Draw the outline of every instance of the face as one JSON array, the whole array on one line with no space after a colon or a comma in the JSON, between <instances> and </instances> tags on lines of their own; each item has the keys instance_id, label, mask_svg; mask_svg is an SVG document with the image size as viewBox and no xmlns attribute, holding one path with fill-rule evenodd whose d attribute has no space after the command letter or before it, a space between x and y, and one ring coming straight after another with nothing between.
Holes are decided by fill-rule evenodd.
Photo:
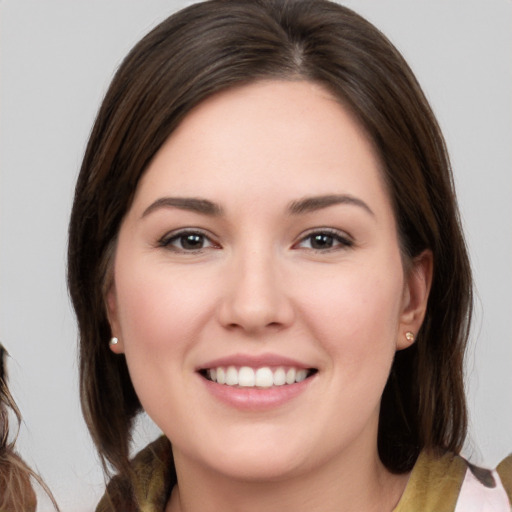
<instances>
[{"instance_id":1,"label":"face","mask_svg":"<svg viewBox=\"0 0 512 512\"><path fill-rule=\"evenodd\" d=\"M404 272L393 211L374 149L354 117L324 89L312 83L267 81L229 90L210 98L191 112L158 152L143 177L120 230L114 265L114 280L106 298L113 334L121 340L112 350L125 353L132 380L143 407L172 442L178 466L195 464L220 474L251 479L279 478L314 470L323 465L375 455L380 400L396 350L409 345L404 333L419 330L428 288L428 272L420 261Z\"/></svg>"}]
</instances>

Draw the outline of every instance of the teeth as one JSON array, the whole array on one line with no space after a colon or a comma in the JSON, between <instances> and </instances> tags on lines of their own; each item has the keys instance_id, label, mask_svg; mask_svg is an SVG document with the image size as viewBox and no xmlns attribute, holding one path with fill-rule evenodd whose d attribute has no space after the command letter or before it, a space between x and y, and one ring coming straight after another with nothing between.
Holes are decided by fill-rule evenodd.
<instances>
[{"instance_id":1,"label":"teeth","mask_svg":"<svg viewBox=\"0 0 512 512\"><path fill-rule=\"evenodd\" d=\"M280 386L285 384L286 382L286 374L283 368L279 368L274 372L273 377L273 384L276 386Z\"/></svg>"},{"instance_id":2,"label":"teeth","mask_svg":"<svg viewBox=\"0 0 512 512\"><path fill-rule=\"evenodd\" d=\"M239 381L238 374L238 372L235 367L229 366L226 372L226 377L225 381L226 385L231 386L233 386L238 385Z\"/></svg>"},{"instance_id":3,"label":"teeth","mask_svg":"<svg viewBox=\"0 0 512 512\"><path fill-rule=\"evenodd\" d=\"M307 370L302 369L296 372L296 376L295 378L296 382L300 382L306 379L307 375Z\"/></svg>"},{"instance_id":4,"label":"teeth","mask_svg":"<svg viewBox=\"0 0 512 512\"><path fill-rule=\"evenodd\" d=\"M257 369L256 374L255 383L257 387L261 387L266 388L273 386L273 373L270 368L264 367Z\"/></svg>"},{"instance_id":5,"label":"teeth","mask_svg":"<svg viewBox=\"0 0 512 512\"><path fill-rule=\"evenodd\" d=\"M218 367L207 370L206 374L209 379L214 382L231 386L267 388L274 386L288 385L301 382L307 378L311 372L305 369L287 368L280 367L273 369L269 367L262 367L255 369L246 366L238 368L232 366L226 367Z\"/></svg>"},{"instance_id":6,"label":"teeth","mask_svg":"<svg viewBox=\"0 0 512 512\"><path fill-rule=\"evenodd\" d=\"M293 384L295 381L296 371L294 368L290 368L286 373L285 380L286 384Z\"/></svg>"},{"instance_id":7,"label":"teeth","mask_svg":"<svg viewBox=\"0 0 512 512\"><path fill-rule=\"evenodd\" d=\"M238 373L238 377L239 385L243 387L255 387L255 373L253 369L249 367L241 367Z\"/></svg>"},{"instance_id":8,"label":"teeth","mask_svg":"<svg viewBox=\"0 0 512 512\"><path fill-rule=\"evenodd\" d=\"M221 384L225 384L226 382L226 376L224 368L217 368L216 373L216 377L217 383ZM213 376L210 372L210 376L212 379L213 381Z\"/></svg>"}]
</instances>

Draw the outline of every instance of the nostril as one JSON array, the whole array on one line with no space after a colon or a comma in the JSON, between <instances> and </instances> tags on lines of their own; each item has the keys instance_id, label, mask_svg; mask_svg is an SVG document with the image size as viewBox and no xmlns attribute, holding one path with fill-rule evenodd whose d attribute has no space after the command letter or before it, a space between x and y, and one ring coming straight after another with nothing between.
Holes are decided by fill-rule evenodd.
<instances>
[{"instance_id":1,"label":"nostril","mask_svg":"<svg viewBox=\"0 0 512 512\"><path fill-rule=\"evenodd\" d=\"M271 322L267 325L267 329L270 329L276 331L280 330L285 328L285 324L284 324L280 322Z\"/></svg>"},{"instance_id":2,"label":"nostril","mask_svg":"<svg viewBox=\"0 0 512 512\"><path fill-rule=\"evenodd\" d=\"M275 331L283 329L285 327L283 323L277 322L273 322L265 323L265 322L250 324L246 322L240 323L232 322L224 326L225 328L231 331L241 330L248 331L272 330Z\"/></svg>"}]
</instances>

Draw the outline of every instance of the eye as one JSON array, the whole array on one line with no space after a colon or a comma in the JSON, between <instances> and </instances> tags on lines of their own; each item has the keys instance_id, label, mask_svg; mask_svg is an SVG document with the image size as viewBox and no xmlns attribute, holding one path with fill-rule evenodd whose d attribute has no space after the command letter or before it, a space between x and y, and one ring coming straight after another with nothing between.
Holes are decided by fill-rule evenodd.
<instances>
[{"instance_id":1,"label":"eye","mask_svg":"<svg viewBox=\"0 0 512 512\"><path fill-rule=\"evenodd\" d=\"M322 229L311 232L300 240L294 247L309 249L316 251L325 251L341 249L351 247L353 246L353 241L346 235L336 230L328 229Z\"/></svg>"},{"instance_id":2,"label":"eye","mask_svg":"<svg viewBox=\"0 0 512 512\"><path fill-rule=\"evenodd\" d=\"M212 241L207 235L200 231L182 230L182 231L170 233L160 240L158 246L179 252L199 252L205 249L212 248L219 248L219 246Z\"/></svg>"}]
</instances>

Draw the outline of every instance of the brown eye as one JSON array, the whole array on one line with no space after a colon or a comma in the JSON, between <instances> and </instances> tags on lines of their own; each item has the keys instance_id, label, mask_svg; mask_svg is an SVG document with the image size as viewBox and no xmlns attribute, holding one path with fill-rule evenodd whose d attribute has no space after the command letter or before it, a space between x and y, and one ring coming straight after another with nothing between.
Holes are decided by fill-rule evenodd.
<instances>
[{"instance_id":1,"label":"brown eye","mask_svg":"<svg viewBox=\"0 0 512 512\"><path fill-rule=\"evenodd\" d=\"M203 249L205 242L205 236L198 234L187 234L179 237L176 241L180 248L186 250L194 250Z\"/></svg>"},{"instance_id":2,"label":"brown eye","mask_svg":"<svg viewBox=\"0 0 512 512\"><path fill-rule=\"evenodd\" d=\"M313 249L321 249L332 248L335 242L333 235L323 234L316 234L310 237L310 244Z\"/></svg>"},{"instance_id":3,"label":"brown eye","mask_svg":"<svg viewBox=\"0 0 512 512\"><path fill-rule=\"evenodd\" d=\"M350 247L354 244L348 237L337 231L323 230L312 232L301 240L297 246L301 248L309 249L317 251L324 251L340 249Z\"/></svg>"},{"instance_id":4,"label":"brown eye","mask_svg":"<svg viewBox=\"0 0 512 512\"><path fill-rule=\"evenodd\" d=\"M163 238L159 243L160 246L179 252L199 252L201 250L217 246L210 240L210 238L201 232L191 231L183 231L170 234Z\"/></svg>"}]
</instances>

